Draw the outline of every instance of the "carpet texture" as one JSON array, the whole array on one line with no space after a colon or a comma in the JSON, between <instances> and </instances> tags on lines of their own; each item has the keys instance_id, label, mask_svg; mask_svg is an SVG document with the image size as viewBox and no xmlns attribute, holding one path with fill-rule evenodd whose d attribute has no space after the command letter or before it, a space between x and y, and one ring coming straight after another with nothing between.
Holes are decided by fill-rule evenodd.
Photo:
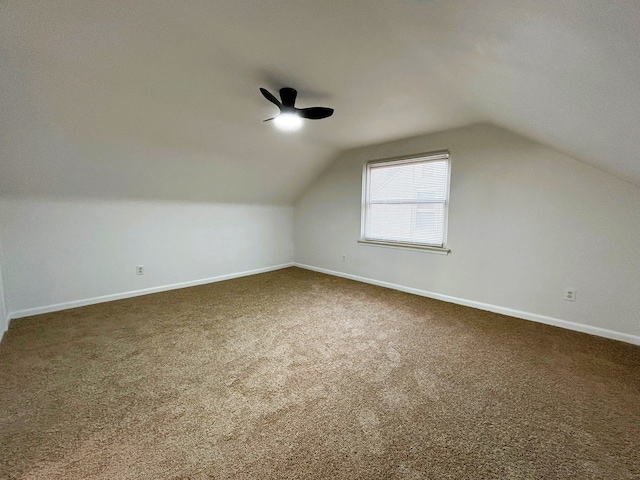
<instances>
[{"instance_id":1,"label":"carpet texture","mask_svg":"<svg viewBox=\"0 0 640 480\"><path fill-rule=\"evenodd\" d=\"M640 479L640 347L294 268L271 273L15 320L0 345L0 479L475 479Z\"/></svg>"}]
</instances>

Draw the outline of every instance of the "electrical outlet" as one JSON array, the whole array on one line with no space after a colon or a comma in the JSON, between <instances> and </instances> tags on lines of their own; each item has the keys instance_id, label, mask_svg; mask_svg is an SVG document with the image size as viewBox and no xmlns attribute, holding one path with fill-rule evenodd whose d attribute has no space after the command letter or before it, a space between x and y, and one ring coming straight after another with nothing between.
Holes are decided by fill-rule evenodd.
<instances>
[{"instance_id":1,"label":"electrical outlet","mask_svg":"<svg viewBox=\"0 0 640 480\"><path fill-rule=\"evenodd\" d=\"M566 287L564 293L564 300L566 301L575 302L576 300L576 288Z\"/></svg>"},{"instance_id":2,"label":"electrical outlet","mask_svg":"<svg viewBox=\"0 0 640 480\"><path fill-rule=\"evenodd\" d=\"M144 275L144 267L143 265L140 265L136 266L136 275Z\"/></svg>"},{"instance_id":3,"label":"electrical outlet","mask_svg":"<svg viewBox=\"0 0 640 480\"><path fill-rule=\"evenodd\" d=\"M347 256L346 254L342 254L342 262L346 262Z\"/></svg>"}]
</instances>

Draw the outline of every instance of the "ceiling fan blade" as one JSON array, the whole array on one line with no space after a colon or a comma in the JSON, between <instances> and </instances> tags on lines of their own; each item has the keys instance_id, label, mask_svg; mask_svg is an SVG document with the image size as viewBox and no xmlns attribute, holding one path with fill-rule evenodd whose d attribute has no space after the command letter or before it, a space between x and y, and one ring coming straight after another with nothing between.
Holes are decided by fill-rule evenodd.
<instances>
[{"instance_id":1,"label":"ceiling fan blade","mask_svg":"<svg viewBox=\"0 0 640 480\"><path fill-rule=\"evenodd\" d=\"M279 91L283 106L293 108L297 95L297 91L292 88L286 87L281 89Z\"/></svg>"},{"instance_id":2,"label":"ceiling fan blade","mask_svg":"<svg viewBox=\"0 0 640 480\"><path fill-rule=\"evenodd\" d=\"M263 96L268 100L273 103L280 108L283 107L281 103L275 96L265 89L264 88L260 88L260 90Z\"/></svg>"},{"instance_id":3,"label":"ceiling fan blade","mask_svg":"<svg viewBox=\"0 0 640 480\"><path fill-rule=\"evenodd\" d=\"M296 109L299 115L303 118L315 120L320 119L326 118L330 116L334 113L334 109L325 107L312 107L310 108Z\"/></svg>"}]
</instances>

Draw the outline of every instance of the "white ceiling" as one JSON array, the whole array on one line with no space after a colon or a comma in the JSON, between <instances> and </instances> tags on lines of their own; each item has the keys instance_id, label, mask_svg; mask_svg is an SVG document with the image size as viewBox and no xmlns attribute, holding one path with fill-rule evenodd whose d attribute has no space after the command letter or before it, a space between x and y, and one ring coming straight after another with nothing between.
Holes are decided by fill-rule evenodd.
<instances>
[{"instance_id":1,"label":"white ceiling","mask_svg":"<svg viewBox=\"0 0 640 480\"><path fill-rule=\"evenodd\" d=\"M640 1L636 0L308 0L249 0L57 1L39 2L0 0L0 113L2 169L0 189L9 194L74 195L280 203L290 203L341 149L486 121L508 128L640 185ZM284 85L299 89L298 106L330 106L337 111L330 119L306 123L303 132L283 134L261 120L273 115L275 108L258 93L261 86L275 92Z\"/></svg>"}]
</instances>

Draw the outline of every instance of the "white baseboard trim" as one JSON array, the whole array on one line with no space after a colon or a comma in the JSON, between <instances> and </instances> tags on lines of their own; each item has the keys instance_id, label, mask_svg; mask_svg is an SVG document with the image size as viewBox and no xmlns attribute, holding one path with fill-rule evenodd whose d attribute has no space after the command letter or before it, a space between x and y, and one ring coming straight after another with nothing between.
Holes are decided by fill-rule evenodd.
<instances>
[{"instance_id":1,"label":"white baseboard trim","mask_svg":"<svg viewBox=\"0 0 640 480\"><path fill-rule=\"evenodd\" d=\"M206 284L278 270L294 266L294 262L283 264L251 270L202 279L131 291L72 301L51 305L21 310L9 313L7 324L14 319L63 310L106 302L166 291L184 288Z\"/></svg>"},{"instance_id":2,"label":"white baseboard trim","mask_svg":"<svg viewBox=\"0 0 640 480\"><path fill-rule=\"evenodd\" d=\"M581 324L546 316L499 306L451 296L391 283L332 270L316 267L295 262L294 265L301 268L348 279L401 291L417 295L471 307L483 310L550 325L633 344L640 345L640 336L633 335L592 326Z\"/></svg>"}]
</instances>

